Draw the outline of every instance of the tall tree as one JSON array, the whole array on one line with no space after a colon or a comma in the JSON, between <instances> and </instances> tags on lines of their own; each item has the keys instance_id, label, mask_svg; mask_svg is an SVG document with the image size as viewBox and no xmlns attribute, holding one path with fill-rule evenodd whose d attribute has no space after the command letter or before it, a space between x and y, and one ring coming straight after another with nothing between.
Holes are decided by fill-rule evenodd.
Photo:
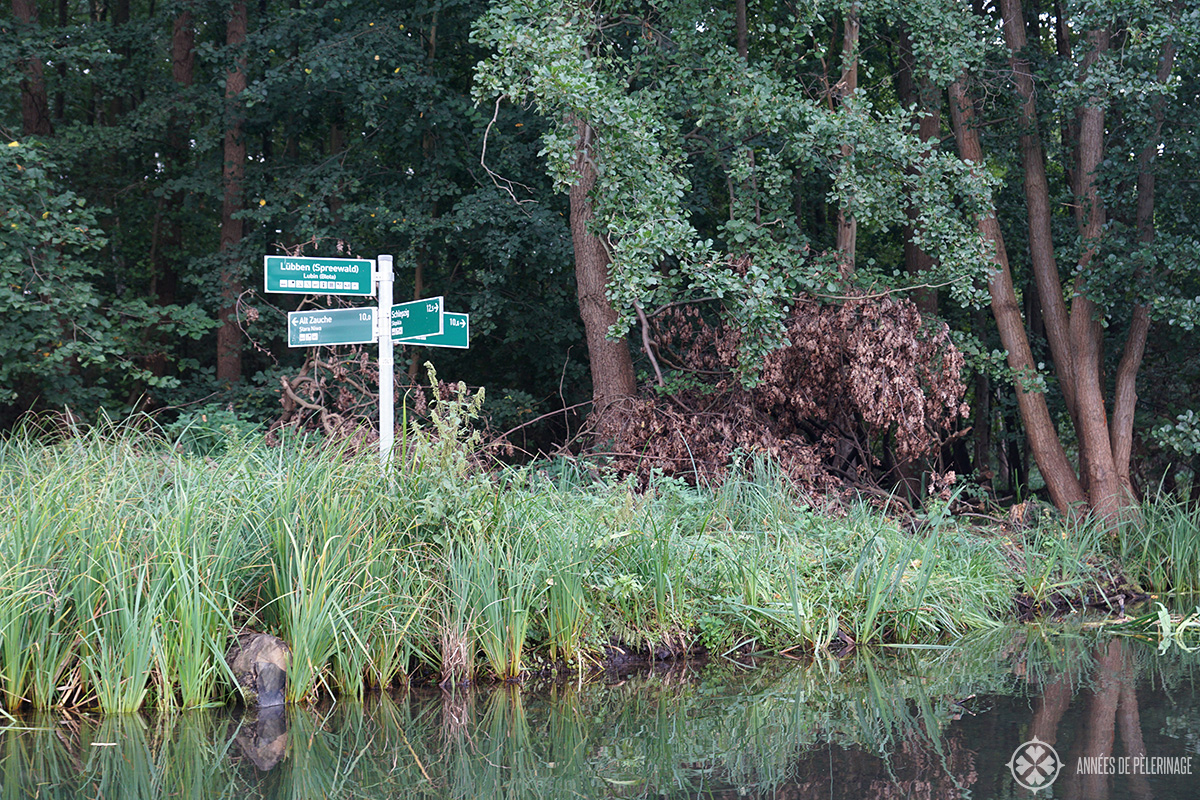
<instances>
[{"instance_id":1,"label":"tall tree","mask_svg":"<svg viewBox=\"0 0 1200 800\"><path fill-rule=\"evenodd\" d=\"M577 139L574 169L578 177L570 188L570 220L575 260L575 272L580 311L586 335L593 388L593 407L602 433L611 414L619 414L621 401L636 394L636 386L629 346L623 339L609 338L609 330L617 323L618 317L607 295L610 257L602 239L590 226L596 224L592 195L596 185L597 169L593 145L594 131L587 122L580 120L576 123Z\"/></svg>"},{"instance_id":2,"label":"tall tree","mask_svg":"<svg viewBox=\"0 0 1200 800\"><path fill-rule=\"evenodd\" d=\"M914 62L913 45L907 26L901 26L898 33L898 61L896 79L897 92L902 103L915 109L914 119L919 139L931 148L937 147L941 137L943 95L928 74L919 69ZM914 226L919 215L914 204L908 211L908 223L904 228L904 262L906 271L915 278L929 272L934 266L932 257L917 244L918 235ZM922 314L936 314L938 309L938 293L936 288L922 287L915 291L914 300ZM923 74L919 82L913 76Z\"/></svg>"},{"instance_id":3,"label":"tall tree","mask_svg":"<svg viewBox=\"0 0 1200 800\"><path fill-rule=\"evenodd\" d=\"M795 61L806 28L780 30L772 20L763 25L774 33L746 45L749 65L727 33L738 25L734 12L681 2L660 3L644 8L526 0L497 4L476 25L476 39L493 47L493 56L476 70L485 95L532 102L555 127L544 139L548 167L562 189L573 185L578 132L566 120L586 120L593 132L591 159L599 169L593 192L597 225L611 256L608 292L618 316L618 330L641 324L637 313L692 296L717 295L742 336L748 373L765 353L783 341L781 311L799 287L822 288L838 272L836 260L819 258L792 215L792 198L781 188L793 185L796 172L819 173L829 194L861 224L899 225L911 208L933 224L921 226L923 245L941 257L938 268L960 275L979 249L962 213L982 188L956 160L933 152L911 133L908 117L894 108L882 113L865 100L833 107L826 96L812 99L806 81L812 54ZM690 176L707 179L693 164L713 162L728 190L725 219L692 211L712 203ZM857 26L853 25L844 40L846 75L857 74ZM949 186L945 205L928 202ZM747 260L734 268L726 258L734 254ZM868 269L862 280L877 281L881 274Z\"/></svg>"},{"instance_id":4,"label":"tall tree","mask_svg":"<svg viewBox=\"0 0 1200 800\"><path fill-rule=\"evenodd\" d=\"M247 34L247 8L245 2L234 0L226 28L226 45L234 55L232 63L225 75L225 123L222 178L223 194L220 247L223 260L221 279L221 294L223 305L218 314L216 375L219 381L230 383L240 381L242 374L242 336L236 316L236 304L243 290L239 260L243 234L243 222L239 215L244 206L243 185L245 175L247 148L243 130L244 112L242 95L246 88L246 54L240 50L245 46Z\"/></svg>"},{"instance_id":5,"label":"tall tree","mask_svg":"<svg viewBox=\"0 0 1200 800\"><path fill-rule=\"evenodd\" d=\"M1014 372L1028 386L1016 390L1032 451L1054 500L1063 509L1080 504L1114 524L1137 499L1129 476L1136 376L1149 325L1148 301L1137 297L1119 302L1107 269L1118 257L1138 259L1153 236L1153 160L1160 147L1166 91L1172 69L1178 16L1168 5L1149 10L1116 7L1075 18L1087 28L1077 32L1060 19L1056 50L1065 61L1056 68L1075 74L1058 103L1068 110L1060 129L1075 137L1063 145L1073 158L1063 190L1071 193L1078 247L1070 269L1070 291L1066 293L1057 258L1066 248L1054 236L1062 231L1047 170L1032 55L1041 52L1025 38L1029 27L1020 0L1001 0L999 6L1016 95L1029 255L1053 366L1078 447L1078 465L1067 464L1057 430L1047 411L1015 297L1006 264L994 284L992 308ZM963 158L977 164L984 158L978 130L971 120L973 102L961 81L953 88L956 133ZM1135 119L1151 132L1148 143L1140 148L1133 180L1107 174ZM1104 344L1115 320L1123 321L1126 335L1110 424ZM1110 205L1123 203L1127 185L1132 187L1138 212L1134 241L1123 244L1109 212ZM1123 108L1119 118L1109 113L1117 101L1113 84L1122 82L1153 98L1148 106ZM997 247L997 263L1007 260L995 215L979 221ZM1154 277L1137 268L1138 285L1161 293L1168 272L1160 269ZM1123 48L1119 62L1112 52L1114 40Z\"/></svg>"},{"instance_id":6,"label":"tall tree","mask_svg":"<svg viewBox=\"0 0 1200 800\"><path fill-rule=\"evenodd\" d=\"M991 247L991 262L994 272L988 284L992 310L1002 343L1006 349L1008 366L1015 377L1015 391L1026 432L1054 503L1064 510L1086 501L1085 495L1060 440L1044 394L1034 381L1038 371L1029 344L1014 286L1008 255L999 221L993 211L979 216L979 229ZM965 162L983 165L983 152L974 112L974 103L962 81L955 81L949 88L952 121L960 152Z\"/></svg>"},{"instance_id":7,"label":"tall tree","mask_svg":"<svg viewBox=\"0 0 1200 800\"><path fill-rule=\"evenodd\" d=\"M46 135L52 133L52 125L44 73L44 65L39 55L35 53L27 53L17 66L24 75L20 83L22 130L25 134ZM18 23L23 27L22 34L31 42L37 41L35 34L38 28L38 12L36 0L12 0L12 12Z\"/></svg>"},{"instance_id":8,"label":"tall tree","mask_svg":"<svg viewBox=\"0 0 1200 800\"><path fill-rule=\"evenodd\" d=\"M843 22L842 66L841 77L837 84L837 95L842 103L853 102L858 85L860 22L860 6L858 2L851 2L845 12ZM854 269L858 226L856 217L843 205L838 208L837 223L837 248L842 276L848 276ZM841 146L841 157L848 160L853 154L852 144L846 143Z\"/></svg>"},{"instance_id":9,"label":"tall tree","mask_svg":"<svg viewBox=\"0 0 1200 800\"><path fill-rule=\"evenodd\" d=\"M170 43L171 77L176 89L170 100L165 135L164 170L174 181L183 175L190 159L190 130L187 93L193 88L195 73L195 21L190 3L185 3L173 20ZM162 307L173 305L177 299L184 242L182 218L186 192L177 189L163 188L154 217L150 254L150 276L149 295ZM159 335L154 337L162 347L149 357L149 367L158 376L166 373L168 343Z\"/></svg>"}]
</instances>

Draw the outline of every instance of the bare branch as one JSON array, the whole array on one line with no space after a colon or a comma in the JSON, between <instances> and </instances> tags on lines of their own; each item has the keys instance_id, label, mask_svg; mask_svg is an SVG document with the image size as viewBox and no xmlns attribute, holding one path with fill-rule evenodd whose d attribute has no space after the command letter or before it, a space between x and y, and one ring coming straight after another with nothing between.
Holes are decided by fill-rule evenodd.
<instances>
[{"instance_id":1,"label":"bare branch","mask_svg":"<svg viewBox=\"0 0 1200 800\"><path fill-rule=\"evenodd\" d=\"M501 98L497 96L493 114L485 129L480 156L480 163L495 185L507 193L518 207L524 211L524 204L536 202L531 199L519 200L511 187L518 186L533 194L532 188L501 176L490 168L486 163L487 146L490 132L498 117Z\"/></svg>"},{"instance_id":2,"label":"bare branch","mask_svg":"<svg viewBox=\"0 0 1200 800\"><path fill-rule=\"evenodd\" d=\"M662 371L655 356L649 334L649 324L645 314L640 304L635 301L634 306L641 323L641 332L643 348L650 361L655 373L658 386L663 387L665 383Z\"/></svg>"}]
</instances>

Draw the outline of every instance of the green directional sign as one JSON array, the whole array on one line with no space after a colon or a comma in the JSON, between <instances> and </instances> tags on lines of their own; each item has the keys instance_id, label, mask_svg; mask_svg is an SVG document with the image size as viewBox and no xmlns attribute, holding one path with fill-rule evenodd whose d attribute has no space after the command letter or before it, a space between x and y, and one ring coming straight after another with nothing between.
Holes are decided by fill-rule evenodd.
<instances>
[{"instance_id":1,"label":"green directional sign","mask_svg":"<svg viewBox=\"0 0 1200 800\"><path fill-rule=\"evenodd\" d=\"M265 256L264 263L265 291L276 293L315 294L369 296L375 295L375 284L373 274L375 261L368 259L328 258L307 258L284 256Z\"/></svg>"},{"instance_id":2,"label":"green directional sign","mask_svg":"<svg viewBox=\"0 0 1200 800\"><path fill-rule=\"evenodd\" d=\"M288 346L293 347L371 343L377 340L375 332L376 307L292 312L288 314Z\"/></svg>"},{"instance_id":3,"label":"green directional sign","mask_svg":"<svg viewBox=\"0 0 1200 800\"><path fill-rule=\"evenodd\" d=\"M399 340L403 344L408 345L465 349L469 349L469 315L464 313L444 312L444 330L442 334L433 334Z\"/></svg>"},{"instance_id":4,"label":"green directional sign","mask_svg":"<svg viewBox=\"0 0 1200 800\"><path fill-rule=\"evenodd\" d=\"M443 333L443 298L439 296L391 306L390 323L390 334L393 342L432 334L439 335Z\"/></svg>"}]
</instances>

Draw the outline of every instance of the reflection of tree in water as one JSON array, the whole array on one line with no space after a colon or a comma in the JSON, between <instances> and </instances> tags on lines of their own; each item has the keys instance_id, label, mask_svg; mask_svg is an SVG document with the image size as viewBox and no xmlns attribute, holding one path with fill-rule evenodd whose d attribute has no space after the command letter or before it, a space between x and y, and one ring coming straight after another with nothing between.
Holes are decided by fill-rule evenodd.
<instances>
[{"instance_id":1,"label":"reflection of tree in water","mask_svg":"<svg viewBox=\"0 0 1200 800\"><path fill-rule=\"evenodd\" d=\"M916 800L953 800L971 796L970 788L979 780L975 765L976 751L966 745L959 734L950 734L936 746L922 736L915 734L900 742L896 750L884 757L857 749L845 750L840 748L806 754L797 764L798 781L794 784L782 786L772 797L782 800L827 800L831 797L851 797Z\"/></svg>"},{"instance_id":2,"label":"reflection of tree in water","mask_svg":"<svg viewBox=\"0 0 1200 800\"><path fill-rule=\"evenodd\" d=\"M1119 638L1096 644L1092 652L1093 659L1090 686L1081 693L1084 717L1068 751L1060 753L1065 765L1061 778L1061 796L1066 799L1106 800L1110 795L1111 777L1106 774L1079 774L1075 767L1081 757L1106 758L1117 756L1145 757L1147 753L1142 730L1136 690L1136 670L1132 655L1126 651L1127 643ZM1073 698L1069 679L1059 678L1045 687L1036 707L1030 732L1052 745L1057 741L1060 726ZM1129 775L1129 789L1135 800L1152 797L1146 775ZM1115 747L1118 731L1123 749L1118 752Z\"/></svg>"},{"instance_id":3,"label":"reflection of tree in water","mask_svg":"<svg viewBox=\"0 0 1200 800\"><path fill-rule=\"evenodd\" d=\"M946 651L861 651L844 659L822 657L797 668L778 661L701 671L688 667L608 677L608 682L581 687L572 682L453 692L419 692L286 709L286 720L231 719L228 712L54 719L32 731L1 733L0 769L7 797L205 796L205 787L222 786L240 800L273 797L553 798L566 797L769 797L780 800L876 797L925 799L1009 796L1015 791L1006 763L1016 745L1034 736L1055 746L1066 765L1053 790L1058 798L1148 797L1174 785L1164 779L1073 775L1075 759L1082 755L1182 755L1195 726L1194 656L1178 653L1161 656L1139 643L1088 636L1050 636L1025 628L1013 642L1011 630ZM1134 681L1140 676L1156 683L1138 695Z\"/></svg>"}]
</instances>

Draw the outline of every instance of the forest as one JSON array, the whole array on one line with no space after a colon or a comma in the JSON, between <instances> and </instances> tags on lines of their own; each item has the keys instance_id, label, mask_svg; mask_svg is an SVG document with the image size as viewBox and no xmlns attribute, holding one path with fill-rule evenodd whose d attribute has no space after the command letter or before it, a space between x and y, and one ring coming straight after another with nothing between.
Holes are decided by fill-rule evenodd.
<instances>
[{"instance_id":1,"label":"forest","mask_svg":"<svg viewBox=\"0 0 1200 800\"><path fill-rule=\"evenodd\" d=\"M1200 501L1199 365L1194 327L1200 313L1197 157L1200 149L1200 10L1181 0L731 0L436 0L311 2L307 0L11 0L0 24L0 427L11 431L30 416L85 421L150 412L163 421L258 426L273 438L292 428L345 438L375 424L377 363L374 347L287 348L286 312L358 304L334 297L266 294L261 278L264 255L396 257L396 301L437 296L472 317L470 350L397 349L397 398L417 416L431 403L427 360L448 380L486 388L487 441L506 459L585 449L644 481L659 471L695 483L718 482L739 455L769 455L796 483L818 493L863 492L912 507L952 490L1013 503L1034 497L1114 523L1156 491Z\"/></svg>"}]
</instances>

